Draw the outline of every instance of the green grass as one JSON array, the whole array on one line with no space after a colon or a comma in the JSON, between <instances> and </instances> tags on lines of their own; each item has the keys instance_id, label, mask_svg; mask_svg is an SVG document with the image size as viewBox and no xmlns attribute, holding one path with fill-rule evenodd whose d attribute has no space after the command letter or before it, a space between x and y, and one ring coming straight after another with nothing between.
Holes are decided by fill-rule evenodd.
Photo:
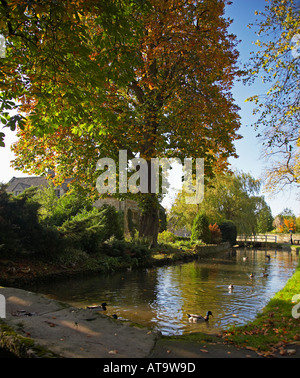
<instances>
[{"instance_id":1,"label":"green grass","mask_svg":"<svg viewBox=\"0 0 300 378\"><path fill-rule=\"evenodd\" d=\"M292 316L292 309L297 304L291 300L296 294L300 294L300 262L294 274L290 279L289 279L284 288L280 291L270 300L266 306L254 321L244 326L229 328L224 334L225 339L241 346L245 346L264 351L270 350L271 348L283 346L290 343L300 342L300 317L297 319ZM300 310L297 311L300 315Z\"/></svg>"}]
</instances>

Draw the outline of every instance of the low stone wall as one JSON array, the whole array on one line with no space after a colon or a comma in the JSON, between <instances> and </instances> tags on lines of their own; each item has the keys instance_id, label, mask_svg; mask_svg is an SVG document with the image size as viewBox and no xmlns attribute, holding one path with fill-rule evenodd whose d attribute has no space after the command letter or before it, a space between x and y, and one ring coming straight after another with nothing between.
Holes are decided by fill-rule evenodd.
<instances>
[{"instance_id":1,"label":"low stone wall","mask_svg":"<svg viewBox=\"0 0 300 378\"><path fill-rule=\"evenodd\" d=\"M197 255L200 257L206 257L218 254L218 253L223 252L230 249L230 244L229 242L225 242L217 245L200 245L196 247Z\"/></svg>"}]
</instances>

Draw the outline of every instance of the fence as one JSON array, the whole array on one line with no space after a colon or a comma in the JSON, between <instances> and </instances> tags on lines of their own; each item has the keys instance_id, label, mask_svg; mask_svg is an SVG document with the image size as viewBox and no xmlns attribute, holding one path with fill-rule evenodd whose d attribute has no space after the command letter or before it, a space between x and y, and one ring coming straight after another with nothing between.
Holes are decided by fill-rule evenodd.
<instances>
[{"instance_id":1,"label":"fence","mask_svg":"<svg viewBox=\"0 0 300 378\"><path fill-rule=\"evenodd\" d=\"M277 243L277 235L261 235L257 234L259 235L238 235L237 237L237 241L252 242L272 242Z\"/></svg>"}]
</instances>

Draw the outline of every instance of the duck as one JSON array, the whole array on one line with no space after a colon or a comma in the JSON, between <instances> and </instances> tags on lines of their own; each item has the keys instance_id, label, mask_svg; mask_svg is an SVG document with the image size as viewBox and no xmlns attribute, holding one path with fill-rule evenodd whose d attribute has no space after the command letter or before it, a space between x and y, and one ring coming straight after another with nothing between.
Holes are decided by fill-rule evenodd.
<instances>
[{"instance_id":1,"label":"duck","mask_svg":"<svg viewBox=\"0 0 300 378\"><path fill-rule=\"evenodd\" d=\"M114 319L118 319L118 316L116 314L112 314L112 318Z\"/></svg>"},{"instance_id":2,"label":"duck","mask_svg":"<svg viewBox=\"0 0 300 378\"><path fill-rule=\"evenodd\" d=\"M243 261L247 261L248 257L244 256L243 259Z\"/></svg>"},{"instance_id":3,"label":"duck","mask_svg":"<svg viewBox=\"0 0 300 378\"><path fill-rule=\"evenodd\" d=\"M230 284L228 287L229 291L232 291L234 288L233 284Z\"/></svg>"},{"instance_id":4,"label":"duck","mask_svg":"<svg viewBox=\"0 0 300 378\"><path fill-rule=\"evenodd\" d=\"M211 311L208 311L204 317L200 315L192 314L187 314L189 321L190 322L197 323L195 322L207 321L209 320L209 316L213 316Z\"/></svg>"},{"instance_id":5,"label":"duck","mask_svg":"<svg viewBox=\"0 0 300 378\"><path fill-rule=\"evenodd\" d=\"M268 254L266 254L265 257L266 258L269 260L270 260L271 256Z\"/></svg>"},{"instance_id":6,"label":"duck","mask_svg":"<svg viewBox=\"0 0 300 378\"><path fill-rule=\"evenodd\" d=\"M249 275L250 279L251 279L255 277L254 273L252 273Z\"/></svg>"},{"instance_id":7,"label":"duck","mask_svg":"<svg viewBox=\"0 0 300 378\"><path fill-rule=\"evenodd\" d=\"M263 273L263 277L268 277L268 273L264 272Z\"/></svg>"},{"instance_id":8,"label":"duck","mask_svg":"<svg viewBox=\"0 0 300 378\"><path fill-rule=\"evenodd\" d=\"M102 305L97 305L87 306L88 309L91 309L99 311L105 311L107 310L106 305L107 307L107 303L103 302L105 303L100 304Z\"/></svg>"}]
</instances>

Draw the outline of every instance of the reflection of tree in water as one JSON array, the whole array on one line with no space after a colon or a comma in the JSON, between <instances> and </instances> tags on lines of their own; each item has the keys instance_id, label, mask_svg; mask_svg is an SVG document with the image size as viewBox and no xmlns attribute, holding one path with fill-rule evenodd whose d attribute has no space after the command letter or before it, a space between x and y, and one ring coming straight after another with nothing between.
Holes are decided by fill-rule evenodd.
<instances>
[{"instance_id":1,"label":"reflection of tree in water","mask_svg":"<svg viewBox=\"0 0 300 378\"><path fill-rule=\"evenodd\" d=\"M298 263L298 257L284 251L267 251L270 256L270 261L265 258L266 251L262 250L246 249L237 249L235 254L223 255L217 258L208 258L184 264L141 270L135 270L103 275L56 281L35 288L31 287L30 290L50 295L56 299L81 307L92 304L108 303L106 315L110 316L115 313L120 317L160 330L165 335L171 335L194 332L216 333L221 328L234 324L243 324L256 316L257 311L261 310L272 296L283 287L285 283L292 274ZM214 315L208 322L192 324L188 322L187 313L196 313L204 316L209 309ZM230 293L228 289L229 284L234 284L234 290ZM256 277L251 280L248 275L253 271ZM265 269L269 272L267 277L262 277ZM243 256L247 256L247 261L243 260Z\"/></svg>"}]
</instances>

